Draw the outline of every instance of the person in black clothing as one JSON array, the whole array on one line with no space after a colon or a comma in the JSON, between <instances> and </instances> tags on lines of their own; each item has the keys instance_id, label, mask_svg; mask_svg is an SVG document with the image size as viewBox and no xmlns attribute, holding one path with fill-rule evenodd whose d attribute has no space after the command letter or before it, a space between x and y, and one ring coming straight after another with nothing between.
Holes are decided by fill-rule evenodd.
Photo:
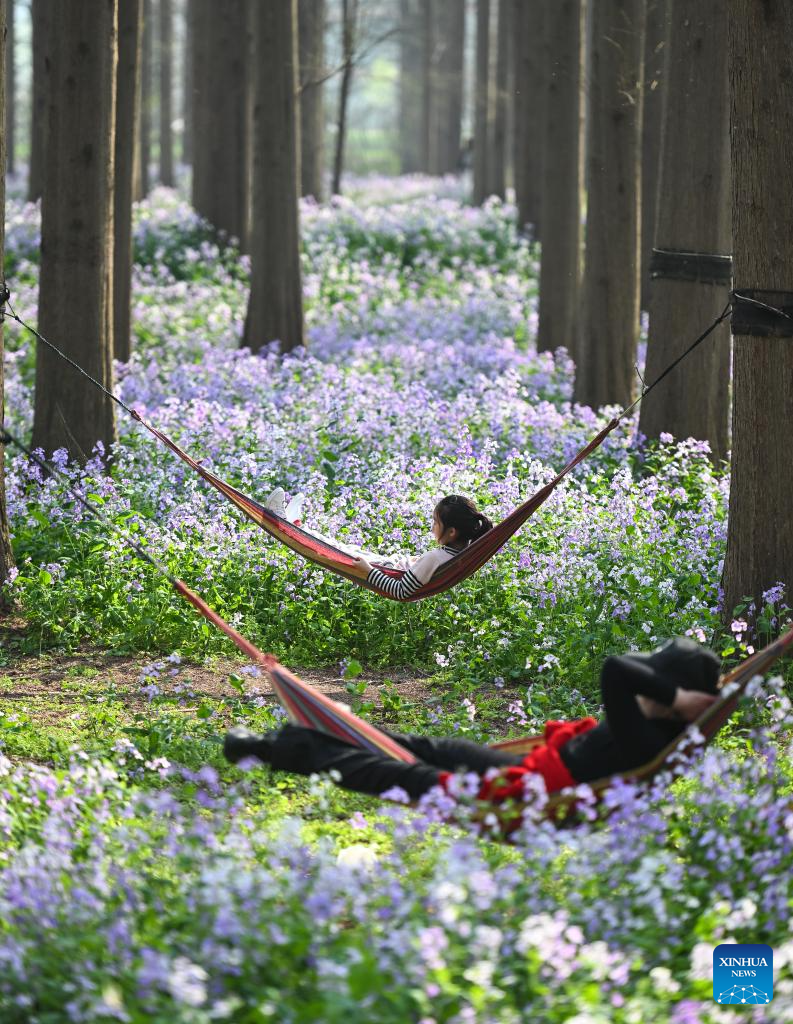
<instances>
[{"instance_id":1,"label":"person in black clothing","mask_svg":"<svg viewBox=\"0 0 793 1024\"><path fill-rule=\"evenodd\" d=\"M375 796L397 786L415 800L437 785L445 787L453 771L467 771L483 776L478 798L498 802L521 795L527 773L542 776L548 793L633 769L652 759L716 699L720 662L715 653L686 638L674 638L652 652L607 657L601 672L601 690L605 716L600 722L593 718L546 723L544 739L528 755L518 756L460 739L389 734L418 758L415 764L402 763L309 728L291 725L261 736L239 728L229 731L224 742L225 758L234 763L252 756L274 768L304 775L336 769L342 787Z\"/></svg>"}]
</instances>

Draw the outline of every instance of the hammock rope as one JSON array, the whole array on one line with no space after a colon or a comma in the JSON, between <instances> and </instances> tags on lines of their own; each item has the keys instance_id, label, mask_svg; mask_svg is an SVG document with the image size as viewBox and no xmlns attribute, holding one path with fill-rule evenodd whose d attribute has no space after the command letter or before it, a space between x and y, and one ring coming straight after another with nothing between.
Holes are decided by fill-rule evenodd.
<instances>
[{"instance_id":1,"label":"hammock rope","mask_svg":"<svg viewBox=\"0 0 793 1024\"><path fill-rule=\"evenodd\" d=\"M362 587L392 600L411 602L422 600L448 590L467 579L500 550L525 522L550 496L559 484L574 468L594 451L642 399L660 383L678 364L695 350L731 313L732 303L728 302L721 314L649 385L642 383L640 395L616 416L570 460L556 476L493 528L443 564L428 582L406 597L397 597L351 572L356 559L341 549L317 538L311 533L281 518L255 500L208 470L164 433L146 421L138 411L130 407L41 334L21 319L10 304L10 294L4 283L0 291L0 312L5 301L8 317L18 323L90 381L257 525L300 556ZM400 579L406 572L375 563L375 567L391 579Z\"/></svg>"}]
</instances>

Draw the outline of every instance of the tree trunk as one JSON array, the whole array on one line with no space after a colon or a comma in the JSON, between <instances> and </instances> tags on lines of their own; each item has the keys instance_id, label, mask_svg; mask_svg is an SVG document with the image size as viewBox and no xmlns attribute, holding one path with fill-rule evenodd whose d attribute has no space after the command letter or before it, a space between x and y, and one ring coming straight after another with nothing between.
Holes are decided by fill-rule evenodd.
<instances>
[{"instance_id":1,"label":"tree trunk","mask_svg":"<svg viewBox=\"0 0 793 1024\"><path fill-rule=\"evenodd\" d=\"M303 327L298 198L299 158L297 91L297 0L287 3L257 4L254 13L254 47L257 58L255 65L253 217L251 255L251 289L243 343L255 351L275 340L279 340L281 352L287 352L303 344Z\"/></svg>"},{"instance_id":2,"label":"tree trunk","mask_svg":"<svg viewBox=\"0 0 793 1024\"><path fill-rule=\"evenodd\" d=\"M320 80L325 73L324 42L325 20L325 0L299 0L298 20L299 36L301 143L301 196L312 196L319 202L323 199L324 145L324 86Z\"/></svg>"},{"instance_id":3,"label":"tree trunk","mask_svg":"<svg viewBox=\"0 0 793 1024\"><path fill-rule=\"evenodd\" d=\"M122 362L128 362L131 351L132 212L135 145L135 136L139 113L143 0L118 0L118 53L115 154L113 300L115 358Z\"/></svg>"},{"instance_id":4,"label":"tree trunk","mask_svg":"<svg viewBox=\"0 0 793 1024\"><path fill-rule=\"evenodd\" d=\"M144 0L143 17L143 30L141 60L141 89L138 140L139 169L137 178L138 190L135 195L136 201L145 198L151 190L151 176L150 172L151 158L152 108L153 93L152 86L153 58L153 0Z\"/></svg>"},{"instance_id":5,"label":"tree trunk","mask_svg":"<svg viewBox=\"0 0 793 1024\"><path fill-rule=\"evenodd\" d=\"M183 115L182 158L185 165L192 165L193 159L193 121L194 111L193 78L193 55L195 22L193 9L195 0L184 0L184 56L182 72L183 90Z\"/></svg>"},{"instance_id":6,"label":"tree trunk","mask_svg":"<svg viewBox=\"0 0 793 1024\"><path fill-rule=\"evenodd\" d=\"M4 265L4 246L6 140L5 125L5 80L6 5L9 0L0 0L0 268ZM4 584L14 563L6 505L4 475L5 449L0 440L0 613L9 610L10 600L4 589ZM0 426L2 426L4 414L4 372L3 319L0 315Z\"/></svg>"},{"instance_id":7,"label":"tree trunk","mask_svg":"<svg viewBox=\"0 0 793 1024\"><path fill-rule=\"evenodd\" d=\"M547 52L549 56L547 81L542 204L543 245L541 259L539 321L537 346L540 351L566 346L572 357L576 359L576 310L578 301L581 255L581 117L582 13L581 0L553 0L547 11Z\"/></svg>"},{"instance_id":8,"label":"tree trunk","mask_svg":"<svg viewBox=\"0 0 793 1024\"><path fill-rule=\"evenodd\" d=\"M342 0L342 57L343 65L340 85L336 143L334 159L332 186L332 194L336 195L341 193L341 180L343 171L344 151L346 135L348 104L353 72L358 9L358 0Z\"/></svg>"},{"instance_id":9,"label":"tree trunk","mask_svg":"<svg viewBox=\"0 0 793 1024\"><path fill-rule=\"evenodd\" d=\"M668 52L670 0L647 0L647 22L645 42L642 139L641 259L641 309L649 309L650 289L649 265L655 238L658 184L661 145L664 66Z\"/></svg>"},{"instance_id":10,"label":"tree trunk","mask_svg":"<svg viewBox=\"0 0 793 1024\"><path fill-rule=\"evenodd\" d=\"M192 195L194 208L217 229L239 240L242 251L249 251L251 195L251 151L250 30L248 0L226 0L222 5L210 0L194 0L196 18L195 29L202 34L200 45L196 37L195 51L202 59L195 78L196 110L201 110L199 143L194 150Z\"/></svg>"},{"instance_id":11,"label":"tree trunk","mask_svg":"<svg viewBox=\"0 0 793 1024\"><path fill-rule=\"evenodd\" d=\"M440 174L455 173L459 168L461 152L461 134L463 103L463 74L465 15L465 0L440 0L437 16L435 79L436 88L434 100L433 133L434 139L432 173Z\"/></svg>"},{"instance_id":12,"label":"tree trunk","mask_svg":"<svg viewBox=\"0 0 793 1024\"><path fill-rule=\"evenodd\" d=\"M60 0L53 9L48 154L42 209L39 330L103 385L112 388L113 322L112 308L113 178L117 43L117 0L99 0L89 5L82 0ZM114 404L43 344L37 348L33 445L49 453L58 448L67 447L73 459L88 459L98 441L103 443L107 453L115 438Z\"/></svg>"},{"instance_id":13,"label":"tree trunk","mask_svg":"<svg viewBox=\"0 0 793 1024\"><path fill-rule=\"evenodd\" d=\"M597 408L608 404L629 405L635 386L635 366L639 324L639 284L641 108L644 37L644 0L594 0L592 11L592 44L589 92L586 243L577 370L574 395L576 401Z\"/></svg>"},{"instance_id":14,"label":"tree trunk","mask_svg":"<svg viewBox=\"0 0 793 1024\"><path fill-rule=\"evenodd\" d=\"M513 0L512 22L514 85L515 94L513 107L514 175L519 227L530 226L533 237L539 238L542 173L542 141L544 133L544 77L543 44L546 9L545 0Z\"/></svg>"},{"instance_id":15,"label":"tree trunk","mask_svg":"<svg viewBox=\"0 0 793 1024\"><path fill-rule=\"evenodd\" d=\"M431 174L435 157L434 116L436 106L434 93L436 88L435 73L436 19L431 0L421 0L422 34L423 43L422 64L421 143L420 147L421 159L420 170Z\"/></svg>"},{"instance_id":16,"label":"tree trunk","mask_svg":"<svg viewBox=\"0 0 793 1024\"><path fill-rule=\"evenodd\" d=\"M160 183L170 187L174 187L172 113L172 72L173 58L172 35L172 0L159 0L160 8L160 90L159 117L159 155ZM222 7L225 11L225 2Z\"/></svg>"},{"instance_id":17,"label":"tree trunk","mask_svg":"<svg viewBox=\"0 0 793 1024\"><path fill-rule=\"evenodd\" d=\"M723 0L699 0L695 10L681 0L671 0L670 12L669 57L665 72L664 107L655 246L660 249L702 253L729 254L731 246L727 57L727 11ZM651 439L666 431L681 439L692 437L709 441L715 460L726 458L728 443L730 332L726 323L641 403L640 430ZM709 283L704 274L700 280L683 280L657 275L651 281L649 331L645 379L651 382L723 310L729 296L729 276L721 283Z\"/></svg>"},{"instance_id":18,"label":"tree trunk","mask_svg":"<svg viewBox=\"0 0 793 1024\"><path fill-rule=\"evenodd\" d=\"M487 197L489 155L488 150L489 70L490 28L490 0L477 0L476 13L476 53L473 176L473 201L475 205L481 205Z\"/></svg>"},{"instance_id":19,"label":"tree trunk","mask_svg":"<svg viewBox=\"0 0 793 1024\"><path fill-rule=\"evenodd\" d=\"M15 5L14 0L6 0L7 9L6 14L6 38L5 49L6 71L6 82L5 86L6 94L5 118L6 130L6 165L9 174L13 174L15 170L16 141L15 136L16 102L16 68Z\"/></svg>"},{"instance_id":20,"label":"tree trunk","mask_svg":"<svg viewBox=\"0 0 793 1024\"><path fill-rule=\"evenodd\" d=\"M504 199L506 187L506 150L508 99L508 89L510 42L509 0L497 0L497 45L495 57L495 73L493 77L493 91L492 116L488 161L488 194Z\"/></svg>"},{"instance_id":21,"label":"tree trunk","mask_svg":"<svg viewBox=\"0 0 793 1024\"><path fill-rule=\"evenodd\" d=\"M32 26L32 58L33 64L31 114L30 158L28 188L28 200L34 202L42 197L45 170L48 109L48 85L50 73L49 48L49 25L51 18L51 0L32 0L31 14Z\"/></svg>"},{"instance_id":22,"label":"tree trunk","mask_svg":"<svg viewBox=\"0 0 793 1024\"><path fill-rule=\"evenodd\" d=\"M780 297L766 296L771 305L785 304L793 315L793 191L790 180L790 141L793 130L793 61L789 42L793 37L793 6L786 0L729 0L729 45L732 157L732 208L735 290L739 294L750 288L788 293ZM790 521L793 504L793 475L790 471L790 440L793 435L793 340L787 320L775 319L775 327L789 336L739 336L734 323L732 466L727 547L724 576L724 611L727 621L744 596L752 596L759 606L764 591L781 581L786 587L785 601L790 605L793 585L793 532Z\"/></svg>"},{"instance_id":23,"label":"tree trunk","mask_svg":"<svg viewBox=\"0 0 793 1024\"><path fill-rule=\"evenodd\" d=\"M400 40L399 97L400 123L399 128L400 168L402 173L414 173L421 168L422 108L422 39L423 23L421 19L420 0L400 0Z\"/></svg>"}]
</instances>

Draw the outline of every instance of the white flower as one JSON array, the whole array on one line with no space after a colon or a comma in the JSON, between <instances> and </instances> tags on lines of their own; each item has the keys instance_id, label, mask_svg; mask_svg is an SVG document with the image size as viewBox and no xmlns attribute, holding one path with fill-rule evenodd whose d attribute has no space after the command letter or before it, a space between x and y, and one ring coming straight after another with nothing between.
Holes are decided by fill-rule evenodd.
<instances>
[{"instance_id":1,"label":"white flower","mask_svg":"<svg viewBox=\"0 0 793 1024\"><path fill-rule=\"evenodd\" d=\"M713 952L713 946L707 943L696 943L691 952L690 969L690 975L692 979L701 980L710 980L712 976Z\"/></svg>"},{"instance_id":2,"label":"white flower","mask_svg":"<svg viewBox=\"0 0 793 1024\"><path fill-rule=\"evenodd\" d=\"M206 983L208 976L206 971L200 966L193 963L185 957L177 957L173 962L168 978L168 987L171 994L174 999L187 1005L197 1007L202 1005L207 997Z\"/></svg>"},{"instance_id":3,"label":"white flower","mask_svg":"<svg viewBox=\"0 0 793 1024\"><path fill-rule=\"evenodd\" d=\"M337 864L353 870L363 870L371 872L374 868L378 859L376 852L370 846L363 844L353 844L339 851L337 858Z\"/></svg>"},{"instance_id":4,"label":"white flower","mask_svg":"<svg viewBox=\"0 0 793 1024\"><path fill-rule=\"evenodd\" d=\"M648 973L653 983L654 991L661 993L674 993L680 990L680 985L672 976L671 972L667 967L657 966Z\"/></svg>"}]
</instances>

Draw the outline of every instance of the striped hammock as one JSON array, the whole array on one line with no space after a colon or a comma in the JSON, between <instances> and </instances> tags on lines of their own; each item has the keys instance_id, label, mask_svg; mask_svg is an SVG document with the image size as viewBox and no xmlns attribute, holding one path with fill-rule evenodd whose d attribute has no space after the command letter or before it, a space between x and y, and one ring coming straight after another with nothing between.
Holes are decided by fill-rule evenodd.
<instances>
[{"instance_id":1,"label":"striped hammock","mask_svg":"<svg viewBox=\"0 0 793 1024\"><path fill-rule=\"evenodd\" d=\"M470 577L501 548L523 524L546 500L570 471L591 454L619 424L620 417L614 418L583 448L577 453L555 477L492 529L469 545L442 565L428 582L405 598L398 598L350 572L350 567L356 563L354 557L282 518L205 468L165 434L145 421L134 409L132 415L158 439L254 522L276 539L306 559L352 582L393 600L416 601L444 592ZM406 571L375 564L389 579L400 580Z\"/></svg>"},{"instance_id":2,"label":"striped hammock","mask_svg":"<svg viewBox=\"0 0 793 1024\"><path fill-rule=\"evenodd\" d=\"M277 697L294 723L326 732L354 745L383 754L405 763L415 763L417 758L392 738L352 713L348 708L323 694L281 665L273 655L263 653L224 620L179 579L173 585L199 612L231 639L245 656L264 670ZM709 743L736 710L751 680L764 673L793 646L793 624L779 638L751 656L722 678L719 683L720 695L693 724ZM672 755L690 742L689 730L684 730L654 758L629 772L600 779L589 784L595 794L600 794L617 780L645 782L663 770L672 767ZM558 793L549 798L545 811L556 820L562 820L575 808L576 796L571 793ZM519 755L527 754L534 745L543 742L543 737L533 736L494 743L496 749Z\"/></svg>"}]
</instances>

